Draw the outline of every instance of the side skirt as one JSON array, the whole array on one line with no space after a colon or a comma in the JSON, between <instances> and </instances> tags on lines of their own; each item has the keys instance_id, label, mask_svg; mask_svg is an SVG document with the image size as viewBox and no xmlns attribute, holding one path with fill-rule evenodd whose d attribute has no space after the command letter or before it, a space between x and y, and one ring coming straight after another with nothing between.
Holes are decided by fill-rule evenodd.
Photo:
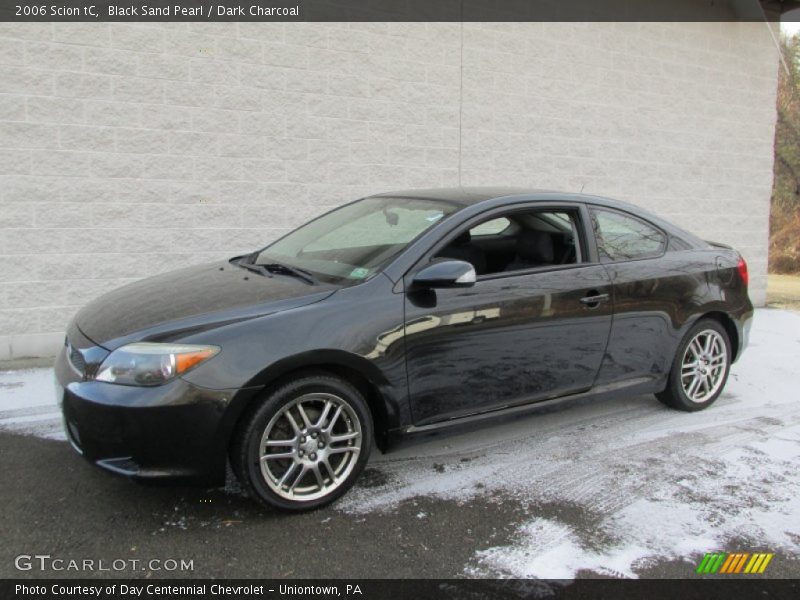
<instances>
[{"instance_id":1,"label":"side skirt","mask_svg":"<svg viewBox=\"0 0 800 600\"><path fill-rule=\"evenodd\" d=\"M449 419L419 426L413 425L393 430L388 432L389 450L402 440L425 434L468 427L486 420L495 419L499 421L507 417L519 414L532 413L558 404L589 399L598 400L621 397L628 397L659 392L663 389L665 382L648 377L598 386L586 391L555 398L527 402L494 409L487 411Z\"/></svg>"}]
</instances>

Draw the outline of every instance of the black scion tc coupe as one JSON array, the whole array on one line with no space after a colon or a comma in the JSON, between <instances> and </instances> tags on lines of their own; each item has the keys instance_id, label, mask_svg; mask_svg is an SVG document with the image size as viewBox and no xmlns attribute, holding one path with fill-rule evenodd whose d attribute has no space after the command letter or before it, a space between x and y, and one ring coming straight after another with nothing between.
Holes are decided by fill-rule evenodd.
<instances>
[{"instance_id":1,"label":"black scion tc coupe","mask_svg":"<svg viewBox=\"0 0 800 600\"><path fill-rule=\"evenodd\" d=\"M335 500L353 486L374 445L384 451L402 436L525 409L543 402L566 398L653 394L671 408L692 412L706 408L720 396L731 366L746 345L753 309L747 293L748 275L745 260L731 247L705 241L633 205L594 196L509 189L456 189L391 192L360 199L311 221L263 249L247 255L159 275L115 290L81 309L70 325L55 370L67 435L74 448L99 467L140 480L172 479L214 485L224 483L227 460L252 498L289 511L314 508Z\"/></svg>"}]
</instances>

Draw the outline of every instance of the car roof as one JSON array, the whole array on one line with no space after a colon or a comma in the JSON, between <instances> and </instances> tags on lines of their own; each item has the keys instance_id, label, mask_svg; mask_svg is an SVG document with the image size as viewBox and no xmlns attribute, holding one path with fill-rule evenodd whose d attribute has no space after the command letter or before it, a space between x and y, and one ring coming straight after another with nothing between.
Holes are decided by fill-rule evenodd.
<instances>
[{"instance_id":1,"label":"car roof","mask_svg":"<svg viewBox=\"0 0 800 600\"><path fill-rule=\"evenodd\" d=\"M640 206L623 201L589 194L562 192L544 189L496 186L498 187L461 187L414 189L377 194L370 197L385 197L444 201L458 204L462 209L484 203L493 207L503 206L507 201L509 205L519 202L580 202L625 211L644 219L696 245L707 244L698 237Z\"/></svg>"},{"instance_id":2,"label":"car roof","mask_svg":"<svg viewBox=\"0 0 800 600\"><path fill-rule=\"evenodd\" d=\"M571 201L584 202L618 208L645 212L641 207L617 200L588 194L561 192L554 190L531 188L496 186L498 187L453 187L403 190L376 194L370 197L384 197L449 201L466 207L486 201L503 198L511 200L548 201Z\"/></svg>"}]
</instances>

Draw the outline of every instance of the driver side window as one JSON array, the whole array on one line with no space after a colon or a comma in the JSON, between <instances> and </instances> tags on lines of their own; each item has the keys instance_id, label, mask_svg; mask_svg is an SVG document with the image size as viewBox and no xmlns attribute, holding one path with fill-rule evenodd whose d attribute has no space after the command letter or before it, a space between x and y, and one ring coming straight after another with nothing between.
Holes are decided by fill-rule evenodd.
<instances>
[{"instance_id":1,"label":"driver side window","mask_svg":"<svg viewBox=\"0 0 800 600\"><path fill-rule=\"evenodd\" d=\"M578 243L578 212L570 210L542 210L517 211L499 217L495 216L473 225L459 234L437 253L436 258L449 258L470 262L479 276L579 263L581 254Z\"/></svg>"}]
</instances>

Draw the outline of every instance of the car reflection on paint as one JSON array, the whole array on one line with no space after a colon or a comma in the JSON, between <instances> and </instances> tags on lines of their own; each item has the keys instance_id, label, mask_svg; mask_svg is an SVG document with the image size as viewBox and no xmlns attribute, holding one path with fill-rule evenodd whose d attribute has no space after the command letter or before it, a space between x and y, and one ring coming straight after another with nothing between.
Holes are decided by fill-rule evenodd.
<instances>
[{"instance_id":1,"label":"car reflection on paint","mask_svg":"<svg viewBox=\"0 0 800 600\"><path fill-rule=\"evenodd\" d=\"M731 366L745 348L752 315L746 262L733 248L705 241L633 205L594 196L513 189L456 189L384 193L347 204L306 224L260 250L225 261L185 268L124 286L86 305L71 322L55 368L67 434L74 447L97 466L141 481L166 480L222 485L228 462L252 498L279 509L306 510L334 501L353 485L374 446L389 452L396 440L415 434L524 410L564 398L654 394L670 407L691 412L710 406L721 393Z\"/></svg>"}]
</instances>

